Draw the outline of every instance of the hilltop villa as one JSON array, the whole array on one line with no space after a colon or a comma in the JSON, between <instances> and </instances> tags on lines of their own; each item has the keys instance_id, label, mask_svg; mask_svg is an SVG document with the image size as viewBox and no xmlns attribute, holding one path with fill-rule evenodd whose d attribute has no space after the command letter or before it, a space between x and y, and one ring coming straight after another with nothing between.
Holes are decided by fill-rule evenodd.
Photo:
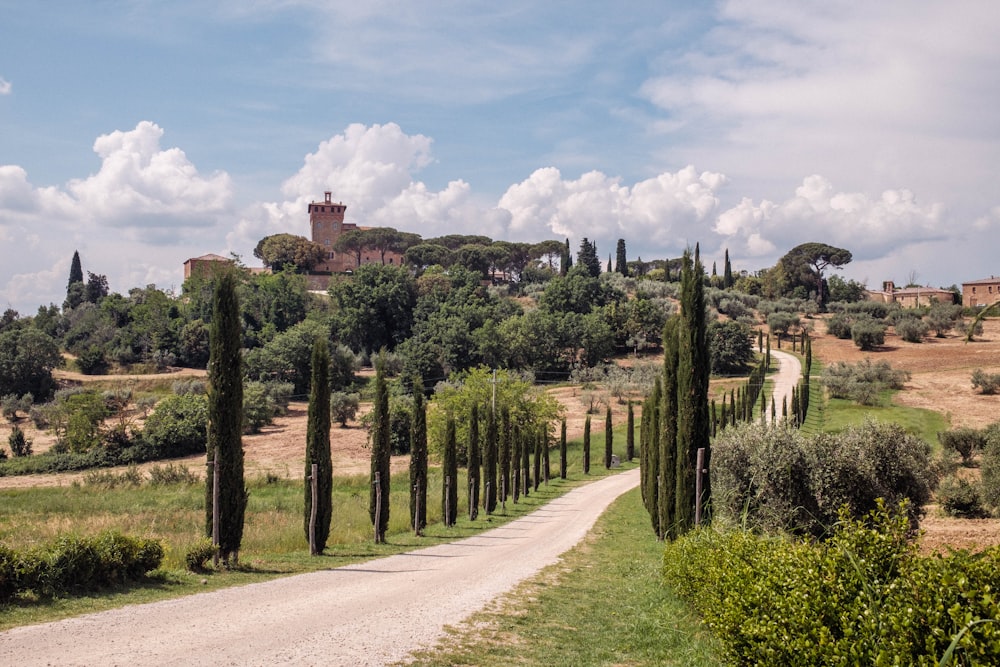
<instances>
[{"instance_id":1,"label":"hilltop villa","mask_svg":"<svg viewBox=\"0 0 1000 667\"><path fill-rule=\"evenodd\" d=\"M979 307L988 306L1000 301L1000 278L991 275L991 277L964 283L962 284L963 305L969 307Z\"/></svg>"}]
</instances>

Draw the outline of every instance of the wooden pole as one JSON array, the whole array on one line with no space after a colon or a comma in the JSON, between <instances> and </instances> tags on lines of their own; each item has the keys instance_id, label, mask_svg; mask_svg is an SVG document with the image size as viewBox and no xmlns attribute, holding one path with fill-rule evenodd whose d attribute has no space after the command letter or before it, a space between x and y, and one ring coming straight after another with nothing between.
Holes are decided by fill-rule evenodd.
<instances>
[{"instance_id":1,"label":"wooden pole","mask_svg":"<svg viewBox=\"0 0 1000 667\"><path fill-rule=\"evenodd\" d=\"M219 455L219 448L216 446L212 465L213 487L212 492L213 504L212 515L213 519L212 532L212 539L215 549L213 559L213 567L217 570L219 562L220 542L220 512L219 467L217 462Z\"/></svg>"},{"instance_id":2,"label":"wooden pole","mask_svg":"<svg viewBox=\"0 0 1000 667\"><path fill-rule=\"evenodd\" d=\"M376 506L374 526L374 539L375 543L380 543L380 538L381 534L380 530L381 526L381 501L382 503L380 480L380 473L376 471L375 476L376 498Z\"/></svg>"},{"instance_id":3,"label":"wooden pole","mask_svg":"<svg viewBox=\"0 0 1000 667\"><path fill-rule=\"evenodd\" d=\"M696 499L695 508L695 527L699 526L701 521L702 503L703 476L704 470L704 461L705 449L700 447L697 451L696 464Z\"/></svg>"},{"instance_id":4,"label":"wooden pole","mask_svg":"<svg viewBox=\"0 0 1000 667\"><path fill-rule=\"evenodd\" d=\"M444 484L445 482L445 510L444 525L451 527L450 512L450 483L451 481L449 476L445 474Z\"/></svg>"},{"instance_id":5,"label":"wooden pole","mask_svg":"<svg viewBox=\"0 0 1000 667\"><path fill-rule=\"evenodd\" d=\"M311 555L317 555L316 534L317 507L318 493L318 464L314 463L311 466L310 482L311 490L311 506L309 528L309 537L310 551Z\"/></svg>"},{"instance_id":6,"label":"wooden pole","mask_svg":"<svg viewBox=\"0 0 1000 667\"><path fill-rule=\"evenodd\" d=\"M419 478L414 488L416 493L415 498L414 524L413 526L415 535L420 537L420 508L421 510L420 501L421 496L420 493L420 487L421 489Z\"/></svg>"}]
</instances>

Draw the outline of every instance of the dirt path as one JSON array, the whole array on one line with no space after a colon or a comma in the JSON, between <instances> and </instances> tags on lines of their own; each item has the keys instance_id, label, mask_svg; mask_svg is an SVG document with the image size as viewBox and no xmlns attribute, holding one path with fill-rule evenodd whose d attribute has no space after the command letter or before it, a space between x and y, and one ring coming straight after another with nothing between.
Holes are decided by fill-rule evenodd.
<instances>
[{"instance_id":1,"label":"dirt path","mask_svg":"<svg viewBox=\"0 0 1000 667\"><path fill-rule=\"evenodd\" d=\"M789 353L772 350L771 355L778 363L779 367L777 373L771 375L773 400L780 417L780 407L784 399L790 408L793 389L798 383L802 373L801 362L797 357ZM772 421L769 409L765 414L768 422Z\"/></svg>"},{"instance_id":2,"label":"dirt path","mask_svg":"<svg viewBox=\"0 0 1000 667\"><path fill-rule=\"evenodd\" d=\"M577 488L518 521L467 539L355 565L150 604L129 607L42 625L17 628L0 634L0 664L39 665L380 665L403 659L416 648L431 644L443 634L444 626L457 623L555 560L584 537L613 499L639 484L639 471L635 469Z\"/></svg>"}]
</instances>

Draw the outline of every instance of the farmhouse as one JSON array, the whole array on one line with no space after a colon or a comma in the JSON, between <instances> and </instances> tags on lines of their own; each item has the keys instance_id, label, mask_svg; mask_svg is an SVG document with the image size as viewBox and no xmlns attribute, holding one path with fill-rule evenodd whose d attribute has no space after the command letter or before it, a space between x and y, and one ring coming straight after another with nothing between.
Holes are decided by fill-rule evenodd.
<instances>
[{"instance_id":1,"label":"farmhouse","mask_svg":"<svg viewBox=\"0 0 1000 667\"><path fill-rule=\"evenodd\" d=\"M952 304L955 300L955 294L950 290L928 287L919 287L896 288L893 281L884 281L882 291L867 291L869 300L888 304L897 303L904 308L912 308L931 305L937 303Z\"/></svg>"},{"instance_id":2,"label":"farmhouse","mask_svg":"<svg viewBox=\"0 0 1000 667\"><path fill-rule=\"evenodd\" d=\"M1000 301L1000 277L992 276L991 277L963 283L962 287L963 305L970 307L977 307L988 306Z\"/></svg>"}]
</instances>

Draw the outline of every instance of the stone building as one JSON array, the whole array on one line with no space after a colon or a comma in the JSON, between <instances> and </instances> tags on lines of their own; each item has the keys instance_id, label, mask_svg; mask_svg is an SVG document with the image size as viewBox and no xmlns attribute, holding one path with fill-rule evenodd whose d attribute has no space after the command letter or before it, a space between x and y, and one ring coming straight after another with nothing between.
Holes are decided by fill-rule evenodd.
<instances>
[{"instance_id":1,"label":"stone building","mask_svg":"<svg viewBox=\"0 0 1000 667\"><path fill-rule=\"evenodd\" d=\"M897 303L904 308L912 308L931 305L935 303L954 304L956 295L951 291L938 288L926 287L918 287L896 288L893 281L884 281L881 291L866 291L870 300L888 304Z\"/></svg>"},{"instance_id":2,"label":"stone building","mask_svg":"<svg viewBox=\"0 0 1000 667\"><path fill-rule=\"evenodd\" d=\"M977 307L988 306L1000 301L1000 278L991 275L991 277L964 283L962 284L963 305L969 307Z\"/></svg>"},{"instance_id":3,"label":"stone building","mask_svg":"<svg viewBox=\"0 0 1000 667\"><path fill-rule=\"evenodd\" d=\"M187 259L184 263L184 279L186 280L192 276L210 276L221 267L228 266L234 263L232 259L209 253L199 257Z\"/></svg>"},{"instance_id":4,"label":"stone building","mask_svg":"<svg viewBox=\"0 0 1000 667\"><path fill-rule=\"evenodd\" d=\"M324 248L326 254L324 261L317 265L311 273L318 274L342 273L356 269L359 263L357 254L334 251L334 246L341 235L352 230L365 230L370 228L344 222L346 207L342 202L332 203L332 192L326 191L323 201L314 201L307 206L310 220L311 240ZM378 252L367 248L361 252L360 264L381 263L383 259ZM385 264L403 264L403 258L398 252L385 252Z\"/></svg>"}]
</instances>

